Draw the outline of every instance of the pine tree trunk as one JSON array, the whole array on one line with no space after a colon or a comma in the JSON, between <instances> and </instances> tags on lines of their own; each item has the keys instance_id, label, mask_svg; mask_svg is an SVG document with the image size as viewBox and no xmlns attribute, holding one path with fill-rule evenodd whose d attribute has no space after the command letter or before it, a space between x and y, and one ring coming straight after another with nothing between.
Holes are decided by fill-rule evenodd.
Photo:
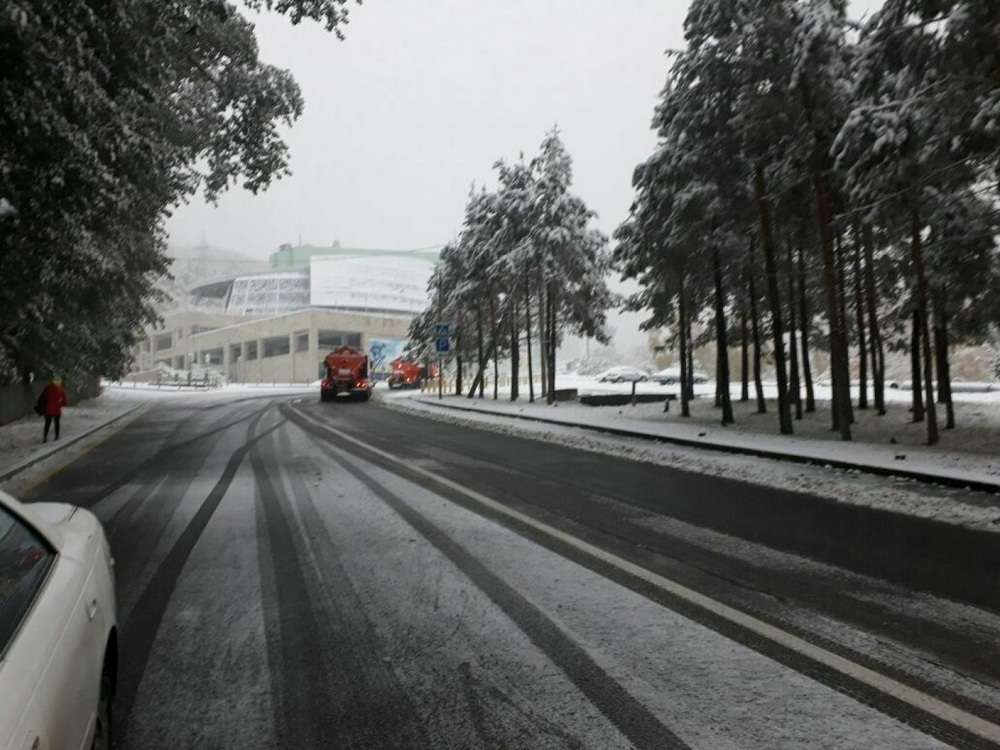
<instances>
[{"instance_id":1,"label":"pine tree trunk","mask_svg":"<svg viewBox=\"0 0 1000 750\"><path fill-rule=\"evenodd\" d=\"M851 324L847 302L846 263L842 232L837 232L835 246L838 282L838 295L840 315L844 323L846 350L849 364L851 341Z\"/></svg>"},{"instance_id":2,"label":"pine tree trunk","mask_svg":"<svg viewBox=\"0 0 1000 750\"><path fill-rule=\"evenodd\" d=\"M857 334L859 358L859 388L858 409L868 409L867 365L868 359L865 322L862 289L861 252L861 240L856 226L853 234L854 238L853 269L854 277L855 316L857 325Z\"/></svg>"},{"instance_id":3,"label":"pine tree trunk","mask_svg":"<svg viewBox=\"0 0 1000 750\"><path fill-rule=\"evenodd\" d=\"M490 323L491 347L494 353L493 360L493 370L494 374L493 389L493 401L498 400L498 372L499 336L500 335L495 306L495 298L492 288L489 292Z\"/></svg>"},{"instance_id":4,"label":"pine tree trunk","mask_svg":"<svg viewBox=\"0 0 1000 750\"><path fill-rule=\"evenodd\" d=\"M550 282L548 293L549 304L548 311L549 328L548 345L549 358L548 365L548 375L549 379L548 388L548 393L549 403L553 403L555 399L556 352L557 334L557 305L555 297L555 293Z\"/></svg>"},{"instance_id":5,"label":"pine tree trunk","mask_svg":"<svg viewBox=\"0 0 1000 750\"><path fill-rule=\"evenodd\" d=\"M476 305L476 312L477 355L477 371L469 390L467 398L475 398L475 393L478 388L481 399L483 395L482 383L486 365L484 359L485 355L480 305Z\"/></svg>"},{"instance_id":6,"label":"pine tree trunk","mask_svg":"<svg viewBox=\"0 0 1000 750\"><path fill-rule=\"evenodd\" d=\"M550 404L555 403L555 393L552 385L552 284L545 284L545 291L545 403Z\"/></svg>"},{"instance_id":7,"label":"pine tree trunk","mask_svg":"<svg viewBox=\"0 0 1000 750\"><path fill-rule=\"evenodd\" d=\"M520 348L519 331L517 325L517 309L515 304L512 311L511 332L511 373L510 400L514 401L518 400L519 394L519 366Z\"/></svg>"},{"instance_id":8,"label":"pine tree trunk","mask_svg":"<svg viewBox=\"0 0 1000 750\"><path fill-rule=\"evenodd\" d=\"M851 344L850 337L851 325L848 313L846 275L845 268L846 264L843 246L843 232L837 232L835 236L835 259L837 268L838 290L839 310L845 333L845 350L848 366L848 384L846 390L850 406L850 348ZM833 429L838 431L839 427L837 421L840 413L834 408L833 413ZM851 413L851 423L853 424L853 413ZM833 398L837 398L836 392Z\"/></svg>"},{"instance_id":9,"label":"pine tree trunk","mask_svg":"<svg viewBox=\"0 0 1000 750\"><path fill-rule=\"evenodd\" d=\"M803 249L801 243L798 248L799 307L800 311L801 339L801 361L806 395L805 412L810 413L815 412L815 395L809 353L810 320L808 314L807 288Z\"/></svg>"},{"instance_id":10,"label":"pine tree trunk","mask_svg":"<svg viewBox=\"0 0 1000 750\"><path fill-rule=\"evenodd\" d=\"M762 352L759 322L758 300L755 285L755 271L753 261L753 245L751 244L748 267L748 277L751 312L751 326L754 352L753 357L753 372L757 405L757 413L761 414L766 413L766 402L763 389L761 368L762 362Z\"/></svg>"},{"instance_id":11,"label":"pine tree trunk","mask_svg":"<svg viewBox=\"0 0 1000 750\"><path fill-rule=\"evenodd\" d=\"M459 397L462 393L463 363L463 359L461 355L456 356L456 376L455 395ZM457 339L456 338L456 349L461 340ZM439 378L443 377L443 373L439 372L438 375Z\"/></svg>"},{"instance_id":12,"label":"pine tree trunk","mask_svg":"<svg viewBox=\"0 0 1000 750\"><path fill-rule=\"evenodd\" d=\"M795 407L795 419L800 421L803 417L803 408L800 385L798 355L798 347L796 335L797 322L796 317L795 271L792 248L789 243L787 251L787 257L788 271L787 275L788 285L789 331L790 373L790 398Z\"/></svg>"},{"instance_id":13,"label":"pine tree trunk","mask_svg":"<svg viewBox=\"0 0 1000 750\"><path fill-rule=\"evenodd\" d=\"M920 363L920 317L915 305L912 312L911 340L910 345L912 392L912 422L916 423L923 422L925 418Z\"/></svg>"},{"instance_id":14,"label":"pine tree trunk","mask_svg":"<svg viewBox=\"0 0 1000 750\"><path fill-rule=\"evenodd\" d=\"M819 224L823 259L828 321L830 332L831 373L833 384L835 422L843 440L851 440L850 374L844 321L839 309L832 227L832 214L823 163L827 150L823 145L815 122L814 109L806 82L804 78L800 84L800 92L807 121L813 133L815 143L810 158L810 168Z\"/></svg>"},{"instance_id":15,"label":"pine tree trunk","mask_svg":"<svg viewBox=\"0 0 1000 750\"><path fill-rule=\"evenodd\" d=\"M547 303L544 284L539 286L541 291L538 297L539 314L538 319L541 377L541 398L547 401L548 389L548 318L546 314L546 309Z\"/></svg>"},{"instance_id":16,"label":"pine tree trunk","mask_svg":"<svg viewBox=\"0 0 1000 750\"><path fill-rule=\"evenodd\" d=\"M749 329L746 310L741 311L741 389L740 402L749 402Z\"/></svg>"},{"instance_id":17,"label":"pine tree trunk","mask_svg":"<svg viewBox=\"0 0 1000 750\"><path fill-rule=\"evenodd\" d=\"M771 224L770 210L766 196L765 180L762 166L758 164L755 171L755 192L761 227L761 242L764 253L768 295L771 311L775 366L777 376L779 425L780 434L793 434L793 429L788 400L788 386L785 365L785 355L781 303L778 285L778 275Z\"/></svg>"},{"instance_id":18,"label":"pine tree trunk","mask_svg":"<svg viewBox=\"0 0 1000 750\"><path fill-rule=\"evenodd\" d=\"M947 316L944 301L939 298L936 306L934 331L938 394L939 402L944 404L946 409L946 429L953 429L955 425L955 419L950 376L949 349L949 339L947 329Z\"/></svg>"},{"instance_id":19,"label":"pine tree trunk","mask_svg":"<svg viewBox=\"0 0 1000 750\"><path fill-rule=\"evenodd\" d=\"M734 422L730 393L730 381L727 336L727 326L725 314L722 271L717 249L713 249L713 257L715 292L715 315L716 319L718 391L721 397L722 417L722 425L728 425Z\"/></svg>"},{"instance_id":20,"label":"pine tree trunk","mask_svg":"<svg viewBox=\"0 0 1000 750\"><path fill-rule=\"evenodd\" d=\"M474 398L478 389L481 376L484 370L483 360L484 354L482 350L482 343L480 327L477 322L477 337L479 349L477 353L477 359L476 363L475 374L472 379L467 397L470 399Z\"/></svg>"},{"instance_id":21,"label":"pine tree trunk","mask_svg":"<svg viewBox=\"0 0 1000 750\"><path fill-rule=\"evenodd\" d=\"M483 331L481 323L477 319L477 327L478 341L480 360L479 370L477 374L479 397L484 399L485 372L488 362L485 353L485 343L483 337Z\"/></svg>"},{"instance_id":22,"label":"pine tree trunk","mask_svg":"<svg viewBox=\"0 0 1000 750\"><path fill-rule=\"evenodd\" d=\"M917 277L917 302L921 325L921 346L924 370L925 407L927 415L927 445L935 445L939 439L937 417L933 391L933 361L931 355L930 336L929 305L926 276L919 224L915 215L912 221L912 237L911 250Z\"/></svg>"},{"instance_id":23,"label":"pine tree trunk","mask_svg":"<svg viewBox=\"0 0 1000 750\"><path fill-rule=\"evenodd\" d=\"M476 376L474 378L467 398L472 398L478 388L480 398L484 398L484 390L485 376L488 362L496 357L496 349L495 346L487 357L484 352L484 358L481 365L477 370Z\"/></svg>"},{"instance_id":24,"label":"pine tree trunk","mask_svg":"<svg viewBox=\"0 0 1000 750\"><path fill-rule=\"evenodd\" d=\"M866 224L863 228L863 245L865 256L865 283L867 303L868 318L870 329L871 356L873 380L874 401L877 414L882 416L886 413L884 396L885 384L884 351L878 321L876 291L875 293L874 246L871 227Z\"/></svg>"},{"instance_id":25,"label":"pine tree trunk","mask_svg":"<svg viewBox=\"0 0 1000 750\"><path fill-rule=\"evenodd\" d=\"M694 378L693 351L692 320L689 309L686 321L687 353L687 378L681 387L687 390L689 400L695 399L693 376Z\"/></svg>"},{"instance_id":26,"label":"pine tree trunk","mask_svg":"<svg viewBox=\"0 0 1000 750\"><path fill-rule=\"evenodd\" d=\"M689 344L687 326L687 308L685 296L685 288L683 275L680 275L679 308L679 329L678 333L680 361L680 391L681 411L682 417L690 417L690 405L689 392L687 387L688 379L688 350Z\"/></svg>"},{"instance_id":27,"label":"pine tree trunk","mask_svg":"<svg viewBox=\"0 0 1000 750\"><path fill-rule=\"evenodd\" d=\"M529 403L534 403L535 399L533 376L533 362L531 333L532 329L531 306L530 283L530 276L527 270L525 273L525 303L526 325L526 342L528 375Z\"/></svg>"}]
</instances>

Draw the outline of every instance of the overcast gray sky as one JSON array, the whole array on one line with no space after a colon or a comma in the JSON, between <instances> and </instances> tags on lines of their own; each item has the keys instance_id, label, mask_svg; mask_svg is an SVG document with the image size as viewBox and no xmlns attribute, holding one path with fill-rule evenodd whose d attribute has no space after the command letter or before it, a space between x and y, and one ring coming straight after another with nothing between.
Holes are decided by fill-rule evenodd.
<instances>
[{"instance_id":1,"label":"overcast gray sky","mask_svg":"<svg viewBox=\"0 0 1000 750\"><path fill-rule=\"evenodd\" d=\"M236 187L211 207L199 199L179 208L167 225L172 245L195 245L201 241L263 259L283 242L373 248L410 249L444 244L459 231L470 183L494 183L492 164L498 159L532 158L548 128L557 123L574 162L574 190L599 214L598 226L609 235L626 216L632 199L631 170L651 153L656 141L649 122L670 65L664 50L683 47L682 25L688 4L682 0L367 0L363 6L351 5L351 21L342 42L313 22L294 27L280 15L256 17L262 60L292 71L304 93L305 113L287 134L293 173L256 198ZM851 4L855 17L880 0L859 0Z\"/></svg>"},{"instance_id":2,"label":"overcast gray sky","mask_svg":"<svg viewBox=\"0 0 1000 750\"><path fill-rule=\"evenodd\" d=\"M499 158L533 157L546 131L557 122L574 161L576 191L600 214L601 229L609 233L625 216L631 199L630 178L633 167L651 153L655 140L649 127L653 106L667 75L666 47L679 47L685 4L674 0L373 0L353 7L343 43L313 23L293 27L284 17L261 16L257 24L262 60L292 70L305 95L305 113L287 135L293 173L256 198L237 188L222 198L217 209L198 201L179 209L167 226L174 244L198 244L203 231L208 243L263 258L284 242L326 245L336 239L351 247L406 249L443 244L459 230L470 183L493 183L492 164Z\"/></svg>"}]
</instances>

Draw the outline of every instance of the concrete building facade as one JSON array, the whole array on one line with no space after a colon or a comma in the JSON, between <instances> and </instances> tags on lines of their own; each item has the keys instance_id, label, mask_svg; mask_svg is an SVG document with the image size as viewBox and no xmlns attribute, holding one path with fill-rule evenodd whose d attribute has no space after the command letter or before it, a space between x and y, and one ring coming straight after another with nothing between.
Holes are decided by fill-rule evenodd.
<instances>
[{"instance_id":1,"label":"concrete building facade","mask_svg":"<svg viewBox=\"0 0 1000 750\"><path fill-rule=\"evenodd\" d=\"M309 383L320 378L320 363L327 352L339 346L350 346L368 352L372 359L373 374L379 379L388 373L389 356L406 342L409 318L360 314L318 309L307 309L268 318L232 320L230 316L194 311L186 311L167 316L162 327L147 331L146 339L136 348L134 373L158 373L141 379L149 380L171 373L193 373L196 378L204 377L206 373L217 374L232 382L258 383L262 382Z\"/></svg>"},{"instance_id":2,"label":"concrete building facade","mask_svg":"<svg viewBox=\"0 0 1000 750\"><path fill-rule=\"evenodd\" d=\"M410 254L393 264L390 252L339 248L284 248L270 258L273 271L205 282L191 292L213 301L215 310L190 309L166 314L161 325L147 329L144 339L135 347L132 379L153 380L217 376L233 382L309 383L319 379L322 357L333 348L347 345L368 352L374 379L382 379L389 374L389 362L403 352L413 314L425 305L418 292L433 268L434 256L416 257ZM375 264L392 263L385 284L371 274ZM323 282L322 295L315 292L318 280Z\"/></svg>"}]
</instances>

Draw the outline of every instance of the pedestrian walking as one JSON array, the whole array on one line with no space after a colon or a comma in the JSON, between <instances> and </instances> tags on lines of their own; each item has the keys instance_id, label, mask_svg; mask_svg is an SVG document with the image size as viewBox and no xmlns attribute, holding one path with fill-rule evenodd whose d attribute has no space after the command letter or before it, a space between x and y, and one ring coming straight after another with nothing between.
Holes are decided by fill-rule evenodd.
<instances>
[{"instance_id":1,"label":"pedestrian walking","mask_svg":"<svg viewBox=\"0 0 1000 750\"><path fill-rule=\"evenodd\" d=\"M44 419L43 443L47 441L50 427L54 425L54 439L58 440L60 436L60 419L62 412L62 408L67 402L67 396L60 377L56 376L43 390L39 397L39 401Z\"/></svg>"}]
</instances>

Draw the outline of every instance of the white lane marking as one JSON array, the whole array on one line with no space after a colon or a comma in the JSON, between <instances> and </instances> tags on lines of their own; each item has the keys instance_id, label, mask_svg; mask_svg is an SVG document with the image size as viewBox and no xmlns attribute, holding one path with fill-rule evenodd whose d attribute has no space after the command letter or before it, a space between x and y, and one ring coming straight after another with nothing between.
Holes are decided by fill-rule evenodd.
<instances>
[{"instance_id":1,"label":"white lane marking","mask_svg":"<svg viewBox=\"0 0 1000 750\"><path fill-rule=\"evenodd\" d=\"M647 582L668 593L786 648L947 722L995 743L1000 743L1000 726L822 648L743 612L717 601L562 531L437 474L338 431L337 436L366 450L463 495L488 508L572 547L594 558ZM331 429L314 418L302 416L322 428Z\"/></svg>"}]
</instances>

